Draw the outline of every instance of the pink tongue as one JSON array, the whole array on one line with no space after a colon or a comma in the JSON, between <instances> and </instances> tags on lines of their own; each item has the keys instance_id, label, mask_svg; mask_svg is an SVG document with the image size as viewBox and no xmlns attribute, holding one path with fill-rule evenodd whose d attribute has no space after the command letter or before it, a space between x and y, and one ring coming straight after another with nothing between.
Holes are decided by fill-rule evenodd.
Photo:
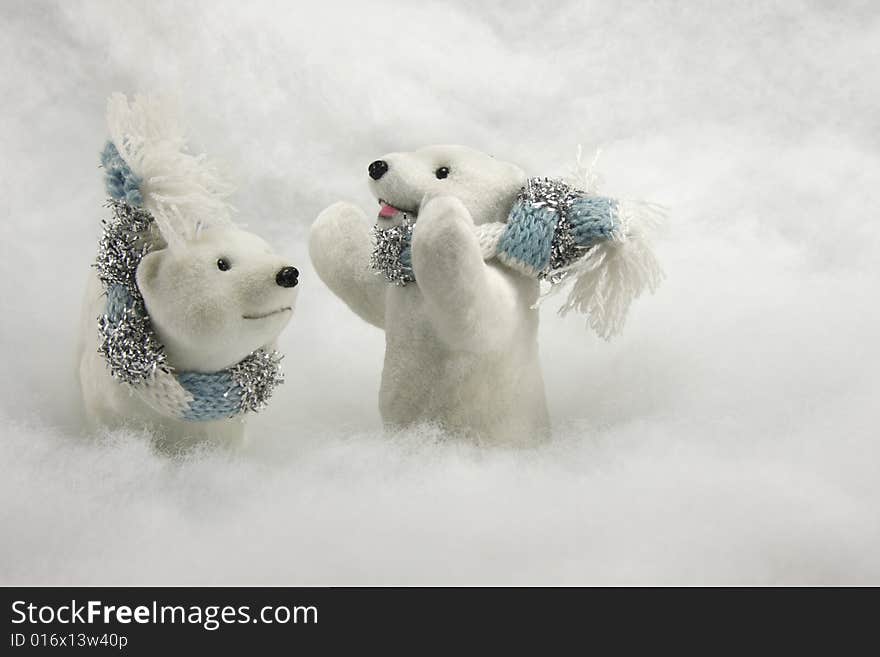
<instances>
[{"instance_id":1,"label":"pink tongue","mask_svg":"<svg viewBox=\"0 0 880 657\"><path fill-rule=\"evenodd\" d=\"M398 209L386 203L383 203L378 214L381 217L385 218L392 217L400 211Z\"/></svg>"}]
</instances>

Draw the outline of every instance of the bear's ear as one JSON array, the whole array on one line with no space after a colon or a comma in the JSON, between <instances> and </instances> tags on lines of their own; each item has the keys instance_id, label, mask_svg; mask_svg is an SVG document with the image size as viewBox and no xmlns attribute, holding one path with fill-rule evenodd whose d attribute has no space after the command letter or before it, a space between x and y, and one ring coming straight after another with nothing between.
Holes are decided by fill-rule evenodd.
<instances>
[{"instance_id":1,"label":"bear's ear","mask_svg":"<svg viewBox=\"0 0 880 657\"><path fill-rule=\"evenodd\" d=\"M148 296L151 292L155 292L159 279L159 274L169 251L170 250L166 248L148 253L141 259L136 272L136 278L138 287L141 292L142 296Z\"/></svg>"}]
</instances>

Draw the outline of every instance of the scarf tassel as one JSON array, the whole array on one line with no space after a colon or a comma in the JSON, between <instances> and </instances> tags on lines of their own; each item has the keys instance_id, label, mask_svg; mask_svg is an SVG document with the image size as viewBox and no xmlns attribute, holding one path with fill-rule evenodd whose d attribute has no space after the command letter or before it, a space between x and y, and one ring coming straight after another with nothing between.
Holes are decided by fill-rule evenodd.
<instances>
[{"instance_id":1,"label":"scarf tassel","mask_svg":"<svg viewBox=\"0 0 880 657\"><path fill-rule=\"evenodd\" d=\"M620 201L582 191L559 179L535 178L529 180L518 197L492 252L500 260L512 268L550 283L550 288L540 296L537 306L547 298L569 290L559 312L563 316L573 311L586 315L589 327L604 339L609 339L622 331L631 303L647 290L653 293L663 279L663 272L650 244L650 236L662 223L664 212L660 206L642 202Z\"/></svg>"},{"instance_id":2,"label":"scarf tassel","mask_svg":"<svg viewBox=\"0 0 880 657\"><path fill-rule=\"evenodd\" d=\"M585 315L589 327L598 335L606 340L620 333L624 326L631 304L646 291L654 294L665 276L650 243L650 235L660 224L664 216L662 208L653 204L634 202L618 202L616 224L608 239L597 241L587 248L584 255L565 266L550 273L551 287L539 298L539 303L568 290L565 300L558 312L562 317L573 311Z\"/></svg>"}]
</instances>

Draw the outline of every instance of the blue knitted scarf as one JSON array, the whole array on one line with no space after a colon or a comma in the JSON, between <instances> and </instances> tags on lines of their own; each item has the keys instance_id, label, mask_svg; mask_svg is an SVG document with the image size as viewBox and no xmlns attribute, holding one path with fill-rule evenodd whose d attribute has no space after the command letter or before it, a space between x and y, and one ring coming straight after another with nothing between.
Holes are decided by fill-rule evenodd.
<instances>
[{"instance_id":1,"label":"blue knitted scarf","mask_svg":"<svg viewBox=\"0 0 880 657\"><path fill-rule=\"evenodd\" d=\"M495 258L510 268L551 284L550 295L572 282L568 299L560 310L563 315L573 308L588 315L591 327L603 337L610 337L622 328L629 305L645 288L654 291L662 277L662 272L639 227L639 221L650 223L659 219L660 212L655 206L622 202L580 190L559 179L530 177L520 191L504 223L491 223L474 227L486 261ZM383 274L388 282L401 287L415 282L411 253L412 232L416 220L406 216L400 224L386 228L376 226L373 230L375 245L369 266L376 272Z\"/></svg>"}]
</instances>

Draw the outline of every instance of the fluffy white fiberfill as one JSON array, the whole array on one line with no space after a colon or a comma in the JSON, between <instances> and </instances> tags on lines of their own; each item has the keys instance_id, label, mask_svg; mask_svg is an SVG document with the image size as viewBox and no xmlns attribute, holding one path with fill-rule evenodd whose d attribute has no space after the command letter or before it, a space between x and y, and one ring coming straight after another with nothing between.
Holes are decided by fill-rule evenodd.
<instances>
[{"instance_id":1,"label":"fluffy white fiberfill","mask_svg":"<svg viewBox=\"0 0 880 657\"><path fill-rule=\"evenodd\" d=\"M532 3L360 3L5 2L0 9L1 106L0 281L3 376L0 411L0 584L523 584L880 583L880 444L876 411L880 390L880 220L880 76L880 20L870 2L844 10L819 3ZM468 144L522 165L530 175L563 175L577 143L588 153L602 147L603 194L655 201L669 209L668 228L654 242L667 279L656 293L636 300L622 335L607 343L586 330L578 316L542 310L542 359L555 430L551 444L535 451L480 450L446 440L431 429L384 437L376 408L384 336L356 318L315 278L304 248L307 227L322 208L344 198L372 208L365 168L378 154L449 142ZM253 440L242 453L207 452L176 460L156 453L139 433L86 434L82 428L73 362L79 304L104 211L98 156L105 140L104 102L114 90L177 96L196 151L223 161L238 184L236 219L289 253L301 272L298 309L282 340L287 378L269 409L248 426Z\"/></svg>"}]
</instances>

